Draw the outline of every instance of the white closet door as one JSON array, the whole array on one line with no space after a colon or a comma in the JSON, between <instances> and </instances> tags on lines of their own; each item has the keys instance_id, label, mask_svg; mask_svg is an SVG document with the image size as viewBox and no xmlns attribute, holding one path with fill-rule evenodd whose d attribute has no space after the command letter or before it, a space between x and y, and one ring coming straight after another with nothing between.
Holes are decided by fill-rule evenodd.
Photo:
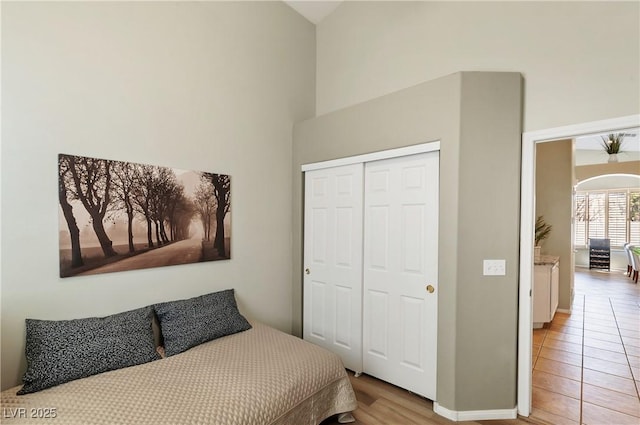
<instances>
[{"instance_id":1,"label":"white closet door","mask_svg":"<svg viewBox=\"0 0 640 425\"><path fill-rule=\"evenodd\" d=\"M362 372L362 286L363 164L344 166L305 172L305 198L303 306L303 338L340 355L346 368L358 372Z\"/></svg>"},{"instance_id":2,"label":"white closet door","mask_svg":"<svg viewBox=\"0 0 640 425\"><path fill-rule=\"evenodd\" d=\"M438 203L439 151L372 162L365 164L364 283L363 318L364 372L431 399L435 401L436 383L438 266ZM433 286L433 293L428 292L427 285Z\"/></svg>"}]
</instances>

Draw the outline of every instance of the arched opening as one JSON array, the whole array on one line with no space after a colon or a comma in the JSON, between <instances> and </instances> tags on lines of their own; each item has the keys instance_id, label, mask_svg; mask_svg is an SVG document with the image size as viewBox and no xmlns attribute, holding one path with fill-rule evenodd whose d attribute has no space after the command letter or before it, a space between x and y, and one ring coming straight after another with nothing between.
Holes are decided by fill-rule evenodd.
<instances>
[{"instance_id":1,"label":"arched opening","mask_svg":"<svg viewBox=\"0 0 640 425\"><path fill-rule=\"evenodd\" d=\"M574 224L573 241L575 253L575 267L582 268L592 268L589 253L589 239L603 239L607 241L610 247L610 257L607 271L626 271L628 261L626 254L623 250L623 245L628 242L635 245L640 244L640 174L600 174L584 179L576 184L574 193Z\"/></svg>"}]
</instances>

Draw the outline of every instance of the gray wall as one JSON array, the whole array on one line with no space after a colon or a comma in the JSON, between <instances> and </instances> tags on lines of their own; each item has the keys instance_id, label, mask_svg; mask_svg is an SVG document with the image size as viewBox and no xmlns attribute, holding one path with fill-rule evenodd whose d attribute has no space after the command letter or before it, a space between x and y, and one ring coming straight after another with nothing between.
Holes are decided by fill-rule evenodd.
<instances>
[{"instance_id":1,"label":"gray wall","mask_svg":"<svg viewBox=\"0 0 640 425\"><path fill-rule=\"evenodd\" d=\"M105 315L165 300L184 298L235 286L241 309L249 315L286 331L291 331L291 214L292 190L291 159L293 123L314 116L315 92L315 27L282 2L2 2L2 262L1 266L2 389L16 384L24 368L24 318L61 319ZM57 153L67 153L173 167L182 169L228 173L232 178L232 260L63 279L58 278Z\"/></svg>"},{"instance_id":2,"label":"gray wall","mask_svg":"<svg viewBox=\"0 0 640 425\"><path fill-rule=\"evenodd\" d=\"M317 80L316 113L329 122L333 112L351 113L349 106L376 103L379 97L414 87L422 87L425 81L445 81L451 73L462 71L498 71L521 72L523 79L523 93L521 113L512 124L522 124L522 130L532 131L640 113L640 28L637 24L640 7L638 2L366 2L345 2L317 26ZM479 351L469 343L464 350L454 346L449 332L443 336L446 351L457 356L456 360L444 360L440 354L438 397L446 407L461 410L509 405L514 392L515 342L511 348L511 332L505 338L497 335L479 344L501 342L505 352L491 347L492 355L473 357ZM477 279L462 279L457 270L443 272L470 293L440 293L442 303L463 297L465 304L455 306L460 313L440 318L441 329L460 329L475 342L486 328L510 321L506 326L516 328L517 277L506 279L503 285L472 285ZM465 173L476 176L479 184L487 183L481 176L494 170L464 155L465 138L460 138L460 161L447 164L451 185L462 188ZM506 158L494 167L502 169L508 181L497 184L519 185L520 172L510 168L519 165L521 137L514 137L503 150L495 149L494 156ZM489 221L496 226L490 230L498 235L511 234L514 221L518 221L517 198L510 190L503 194L495 189L496 197L505 196L510 215L503 217L505 225L497 220ZM352 155L351 145L336 150L333 139L316 139L309 148L310 160L329 159L322 156ZM458 237L472 238L476 233L461 232L462 225L474 226L461 221L451 239L441 240L441 251L456 257L466 250L447 246L456 243ZM457 217L463 208L484 210L498 204L482 198L477 205L466 206L460 193L455 207L440 212ZM406 121L396 108L390 107L389 117L400 120L394 146L425 141L403 137ZM500 288L506 289L499 300L512 299L504 308L491 303L492 309L472 300L475 294L483 298ZM367 121L372 130L366 136L373 141L363 151L380 148L376 131L390 131L377 119ZM519 247L515 244L507 256L507 273L517 272ZM301 235L294 234L294 278L299 280L297 249ZM500 247L505 240L492 234L482 236L488 249L496 242ZM299 196L299 180L294 173L294 205ZM475 137L490 138L490 129L481 127ZM300 214L294 209L294 232L299 228ZM300 315L296 310L298 299L294 299L294 319ZM448 385L452 376L458 380L456 387ZM347 138L339 139L341 143L359 143ZM451 123L452 117L448 115L442 123ZM443 157L449 148L443 141ZM467 168L457 172L463 161ZM445 101L442 110L450 114ZM475 322L461 320L475 316ZM500 141L491 139L489 146ZM429 116L440 116L438 110ZM490 111L478 111L479 116ZM602 25L606 21L616 25Z\"/></svg>"},{"instance_id":3,"label":"gray wall","mask_svg":"<svg viewBox=\"0 0 640 425\"><path fill-rule=\"evenodd\" d=\"M573 146L573 140L562 140L536 144L536 217L542 215L547 223L553 226L552 230L548 238L541 243L541 254L560 256L559 293L559 309L570 310L573 299L574 275L574 258L572 238L573 185L574 185Z\"/></svg>"},{"instance_id":4,"label":"gray wall","mask_svg":"<svg viewBox=\"0 0 640 425\"><path fill-rule=\"evenodd\" d=\"M515 404L516 372L519 187L522 81L518 73L457 73L300 123L294 127L293 173L294 179L293 213L294 257L294 332L300 335L302 327L302 236L303 175L299 168L303 164L439 140L441 144L440 161L439 296L437 401L446 408L457 411L513 408ZM486 258L504 258L507 262L507 276L482 276L482 261Z\"/></svg>"},{"instance_id":5,"label":"gray wall","mask_svg":"<svg viewBox=\"0 0 640 425\"><path fill-rule=\"evenodd\" d=\"M470 1L466 2L432 1L346 1L317 26L317 114L322 114L362 102L459 71L506 71L522 73L526 84L523 111L524 131L531 131L640 113L638 98L640 91L640 2L634 1L550 1Z\"/></svg>"}]
</instances>

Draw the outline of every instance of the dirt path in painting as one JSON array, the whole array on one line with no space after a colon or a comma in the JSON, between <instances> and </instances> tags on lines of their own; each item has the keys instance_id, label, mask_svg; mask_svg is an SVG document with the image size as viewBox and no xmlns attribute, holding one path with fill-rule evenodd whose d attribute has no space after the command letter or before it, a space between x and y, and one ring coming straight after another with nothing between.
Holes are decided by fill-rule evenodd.
<instances>
[{"instance_id":1,"label":"dirt path in painting","mask_svg":"<svg viewBox=\"0 0 640 425\"><path fill-rule=\"evenodd\" d=\"M80 275L87 275L111 272L133 270L137 269L191 263L199 261L202 254L201 239L194 238L177 242L167 246L155 249L145 253L110 264L81 273Z\"/></svg>"}]
</instances>

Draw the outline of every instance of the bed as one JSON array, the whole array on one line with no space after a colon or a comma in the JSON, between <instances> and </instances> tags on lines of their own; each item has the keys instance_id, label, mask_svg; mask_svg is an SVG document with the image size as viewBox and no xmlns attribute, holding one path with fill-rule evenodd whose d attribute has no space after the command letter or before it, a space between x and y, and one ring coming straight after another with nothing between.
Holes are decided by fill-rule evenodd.
<instances>
[{"instance_id":1,"label":"bed","mask_svg":"<svg viewBox=\"0 0 640 425\"><path fill-rule=\"evenodd\" d=\"M252 321L250 329L218 338L195 346L175 355L133 366L110 371L74 380L29 394L15 395L20 386L1 392L2 423L41 424L49 422L68 425L159 424L227 424L231 425L262 424L318 424L325 419L336 414L345 414L345 422L350 419L348 413L358 406L348 377L339 357L321 348L258 322Z\"/></svg>"}]
</instances>

